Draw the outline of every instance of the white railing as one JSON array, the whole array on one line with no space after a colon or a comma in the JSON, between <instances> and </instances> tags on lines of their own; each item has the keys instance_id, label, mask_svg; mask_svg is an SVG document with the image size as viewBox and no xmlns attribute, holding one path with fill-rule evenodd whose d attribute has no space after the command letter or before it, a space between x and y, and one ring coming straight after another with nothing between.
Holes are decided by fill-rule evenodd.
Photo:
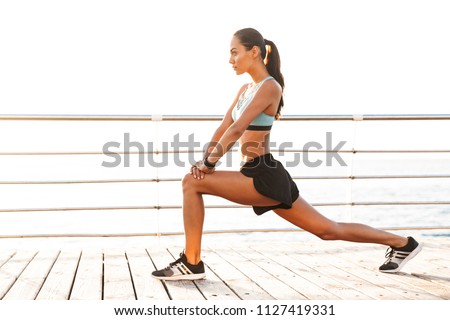
<instances>
[{"instance_id":1,"label":"white railing","mask_svg":"<svg viewBox=\"0 0 450 320\"><path fill-rule=\"evenodd\" d=\"M5 121L135 121L220 121L223 117L214 115L208 116L150 115L13 115L0 115L0 124ZM354 123L365 121L446 121L450 120L450 115L312 115L294 116L283 116L282 121L350 121ZM182 181L179 177L169 178L131 179L54 180L4 180L0 176L0 185L43 185L94 184L159 183ZM112 206L64 207L22 208L2 208L0 199L0 213L37 212L72 211L103 211L126 210L181 210L182 205L160 205L158 200L156 204L143 206ZM333 202L320 202L312 203L313 206L322 207L329 207L344 206L348 207L369 206L450 206L450 189L449 197L445 199L430 201L411 200L405 201L353 201L351 193L347 201ZM450 179L450 174L432 174L354 175L351 169L347 175L307 176L292 176L296 180L346 180L351 181L369 179ZM121 236L177 235L182 232L169 232L143 233L136 233L102 234L96 233L86 234L82 233L72 234L30 234L0 235L0 238L64 237L85 237L102 236L106 237ZM378 149L370 150L359 150L352 148L345 150L339 150L339 153L349 154L353 157L358 154L419 154L436 153L450 154L450 149L414 149L382 150ZM0 150L0 157L15 156L21 157L32 156L62 156L103 155L104 151L67 151L47 152L17 151ZM267 228L265 229L204 230L205 233L228 233L262 231L270 232L293 231L293 229L279 228ZM419 229L423 230L450 229L450 224L435 226L426 226L414 227L408 226L385 228L388 229ZM227 204L225 205L207 205L206 208L215 209L232 209L249 208L249 206ZM282 151L296 153L313 152L320 153L333 152L333 150L290 149ZM190 151L179 151L160 150L143 152L147 154L158 153L181 153ZM119 151L118 154L141 154L141 151ZM202 153L202 150L194 150L189 152ZM355 124L355 134L358 132ZM272 152L279 152L275 148Z\"/></svg>"}]
</instances>

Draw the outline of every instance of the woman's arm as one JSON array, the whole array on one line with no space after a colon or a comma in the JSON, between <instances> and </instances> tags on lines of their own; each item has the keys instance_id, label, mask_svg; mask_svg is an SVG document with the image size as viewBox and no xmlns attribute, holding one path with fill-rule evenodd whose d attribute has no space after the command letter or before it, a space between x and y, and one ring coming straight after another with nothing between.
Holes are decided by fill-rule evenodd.
<instances>
[{"instance_id":1,"label":"woman's arm","mask_svg":"<svg viewBox=\"0 0 450 320\"><path fill-rule=\"evenodd\" d=\"M231 113L232 107L223 118L221 123L214 133L209 142L202 159L204 159L209 156L209 155L224 133L232 124L233 120L231 116Z\"/></svg>"},{"instance_id":2,"label":"woman's arm","mask_svg":"<svg viewBox=\"0 0 450 320\"><path fill-rule=\"evenodd\" d=\"M211 173L215 171L214 167L210 168L210 167L205 166L204 161L213 151L227 130L233 125L234 121L232 117L232 113L235 106L238 101L240 96L247 86L247 85L242 86L230 107L224 117L221 123L214 133L205 151L203 158L191 167L190 173L194 176L195 179L203 179L206 173Z\"/></svg>"},{"instance_id":3,"label":"woman's arm","mask_svg":"<svg viewBox=\"0 0 450 320\"><path fill-rule=\"evenodd\" d=\"M234 120L232 118L232 112L240 96L247 86L248 85L243 85L245 86L242 86L230 107L222 120L221 124L219 126L216 130L211 138L205 151L205 153L202 159L206 158L210 155L214 148L220 140L229 127L233 124Z\"/></svg>"},{"instance_id":4,"label":"woman's arm","mask_svg":"<svg viewBox=\"0 0 450 320\"><path fill-rule=\"evenodd\" d=\"M230 125L222 135L216 146L211 151L206 159L210 163L215 164L234 144L242 135L250 124L259 114L263 112L273 104L277 104L281 96L281 89L277 83L272 81L263 84L255 95L253 99L238 119Z\"/></svg>"}]
</instances>

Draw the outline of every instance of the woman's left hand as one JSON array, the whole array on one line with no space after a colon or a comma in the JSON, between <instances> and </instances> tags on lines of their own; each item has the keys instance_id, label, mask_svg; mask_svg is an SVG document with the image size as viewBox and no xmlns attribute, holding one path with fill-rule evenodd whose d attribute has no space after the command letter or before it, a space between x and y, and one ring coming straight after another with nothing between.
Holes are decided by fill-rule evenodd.
<instances>
[{"instance_id":1,"label":"woman's left hand","mask_svg":"<svg viewBox=\"0 0 450 320\"><path fill-rule=\"evenodd\" d=\"M214 172L215 170L215 168L209 168L204 164L203 160L199 160L201 161L197 161L191 168L190 173L195 177L193 178L201 180L205 177L205 174L210 174Z\"/></svg>"}]
</instances>

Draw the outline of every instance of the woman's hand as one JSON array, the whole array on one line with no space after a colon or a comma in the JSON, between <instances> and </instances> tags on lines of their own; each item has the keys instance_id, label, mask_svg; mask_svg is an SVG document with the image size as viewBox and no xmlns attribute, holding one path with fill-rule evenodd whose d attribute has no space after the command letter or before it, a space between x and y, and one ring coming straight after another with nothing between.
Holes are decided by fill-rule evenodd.
<instances>
[{"instance_id":1,"label":"woman's hand","mask_svg":"<svg viewBox=\"0 0 450 320\"><path fill-rule=\"evenodd\" d=\"M201 161L197 161L194 165L192 165L190 172L193 176L196 179L200 180L204 178L205 176L205 174L210 174L214 172L215 170L215 168L209 168L204 164L203 160L199 160Z\"/></svg>"}]
</instances>

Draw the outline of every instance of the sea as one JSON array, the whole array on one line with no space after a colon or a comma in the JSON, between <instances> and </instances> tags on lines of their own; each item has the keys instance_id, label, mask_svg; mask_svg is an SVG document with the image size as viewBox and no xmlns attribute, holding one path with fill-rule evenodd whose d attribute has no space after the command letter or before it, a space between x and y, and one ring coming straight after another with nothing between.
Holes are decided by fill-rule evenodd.
<instances>
[{"instance_id":1,"label":"sea","mask_svg":"<svg viewBox=\"0 0 450 320\"><path fill-rule=\"evenodd\" d=\"M213 121L27 121L2 120L0 127L0 246L46 245L105 245L117 246L147 243L183 243L183 226L181 209L169 206L180 206L182 202L181 179L187 173L192 162L201 158L203 147L207 144L219 122ZM271 149L275 157L283 163L296 181L302 197L315 206L320 213L336 221L365 223L378 228L414 228L395 232L423 237L450 237L450 215L450 131L447 120L374 121L281 121L275 122L271 136ZM204 236L211 244L220 241L260 241L270 239L293 241L317 238L300 230L271 212L257 217L249 207L239 208L206 208L204 231L212 233ZM235 147L222 160L217 170L240 170L241 158ZM365 203L381 202L386 203L443 202L447 204L363 205L326 205L332 203ZM206 206L234 205L226 200L212 196L204 196ZM81 236L66 238L20 238L27 235L53 235L71 234ZM152 236L120 237L105 238L103 234L148 234ZM102 210L65 210L71 208L102 208ZM415 176L416 178L380 178L384 176ZM58 184L35 183L44 181L62 182ZM152 207L144 209L127 209L127 207ZM85 181L101 181L97 183L73 183ZM268 232L269 228L287 232ZM100 235L96 239L82 235ZM170 180L156 183L152 179ZM432 230L415 230L425 226ZM56 211L40 211L49 208ZM175 237L166 234L179 233Z\"/></svg>"}]
</instances>

